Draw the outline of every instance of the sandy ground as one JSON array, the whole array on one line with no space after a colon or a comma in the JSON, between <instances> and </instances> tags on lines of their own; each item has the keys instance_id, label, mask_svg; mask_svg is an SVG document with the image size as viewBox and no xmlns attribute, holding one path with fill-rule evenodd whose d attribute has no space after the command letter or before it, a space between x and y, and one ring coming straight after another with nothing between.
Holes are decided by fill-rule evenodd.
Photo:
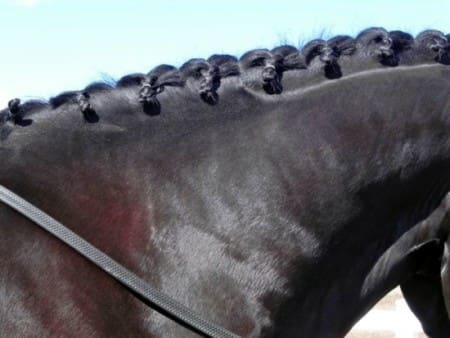
<instances>
[{"instance_id":1,"label":"sandy ground","mask_svg":"<svg viewBox=\"0 0 450 338\"><path fill-rule=\"evenodd\" d=\"M376 307L357 323L353 329L345 338L427 338L421 328L420 324L411 312L403 298L399 287L390 293L377 304Z\"/></svg>"}]
</instances>

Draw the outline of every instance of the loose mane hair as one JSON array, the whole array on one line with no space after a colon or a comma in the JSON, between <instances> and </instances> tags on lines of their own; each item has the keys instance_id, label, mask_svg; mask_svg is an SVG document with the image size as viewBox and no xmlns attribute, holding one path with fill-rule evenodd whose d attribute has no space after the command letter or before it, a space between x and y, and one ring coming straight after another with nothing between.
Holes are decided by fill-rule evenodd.
<instances>
[{"instance_id":1,"label":"loose mane hair","mask_svg":"<svg viewBox=\"0 0 450 338\"><path fill-rule=\"evenodd\" d=\"M158 115L163 110L157 96L167 87L184 87L190 78L200 81L198 93L205 104L214 105L218 103L218 90L221 84L221 80L230 77L240 77L250 70L257 70L260 74L260 85L269 96L283 93L282 77L284 72L295 70L306 71L317 66L314 61L320 64L324 80L338 78L344 75L340 66L341 59L354 60L362 60L369 55L374 56L382 66L391 67L430 62L450 64L450 36L436 30L425 30L414 38L409 34L401 31L388 31L384 28L374 27L364 30L355 37L339 35L328 40L314 39L300 49L290 45L284 45L271 49L259 49L248 51L239 59L230 55L213 55L206 59L196 58L188 61L178 68L165 64L157 66L149 72L125 75L113 84L98 82L93 83L81 90L64 92L46 101L36 100L22 102L18 99L13 99L8 103L8 107L0 111L0 128L7 124L11 124L25 127L32 124L31 115L46 109L55 109L64 105L74 104L78 106L83 117L89 123L99 122L101 115L101 107L95 107L90 100L93 96L108 95L118 89L129 88L136 91L143 111L149 115ZM0 139L5 138L4 133L0 133Z\"/></svg>"}]
</instances>

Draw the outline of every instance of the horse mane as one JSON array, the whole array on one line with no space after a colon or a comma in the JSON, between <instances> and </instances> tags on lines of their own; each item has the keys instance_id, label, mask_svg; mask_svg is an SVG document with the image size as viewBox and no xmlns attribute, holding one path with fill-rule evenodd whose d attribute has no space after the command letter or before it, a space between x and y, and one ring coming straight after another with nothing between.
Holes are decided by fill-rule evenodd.
<instances>
[{"instance_id":1,"label":"horse mane","mask_svg":"<svg viewBox=\"0 0 450 338\"><path fill-rule=\"evenodd\" d=\"M22 103L17 99L10 100L7 108L0 111L0 127L7 123L23 126L28 126L33 122L25 116L49 109L55 109L63 105L76 104L87 122L96 122L100 119L97 113L98 107L93 107L90 101L91 96L107 94L122 88L132 88L138 91L138 96L144 112L150 115L159 115L162 109L157 96L167 87L184 87L190 78L200 81L198 93L205 104L214 105L218 102L218 91L222 79L230 77L239 77L251 69L259 69L261 86L268 95L282 94L283 88L281 81L283 72L294 70L307 70L316 57L324 65L323 80L342 77L339 67L339 58L362 58L372 51L382 66L394 67L400 64L407 64L411 60L418 62L435 62L450 65L450 36L436 30L426 30L414 37L402 31L388 31L377 26L363 30L354 38L344 35L335 36L327 40L315 39L307 43L300 49L290 45L284 45L271 49L257 49L246 52L239 59L230 55L213 55L206 59L197 58L187 61L179 68L169 65L159 65L147 73L138 73L125 75L114 83L95 82L80 90L64 92L46 101L40 100L32 100Z\"/></svg>"}]
</instances>

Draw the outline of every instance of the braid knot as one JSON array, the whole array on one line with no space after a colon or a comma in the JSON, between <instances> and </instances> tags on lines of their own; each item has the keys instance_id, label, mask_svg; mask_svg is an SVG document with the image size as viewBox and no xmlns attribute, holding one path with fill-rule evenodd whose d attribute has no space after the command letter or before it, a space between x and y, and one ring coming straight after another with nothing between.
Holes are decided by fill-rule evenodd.
<instances>
[{"instance_id":1,"label":"braid knot","mask_svg":"<svg viewBox=\"0 0 450 338\"><path fill-rule=\"evenodd\" d=\"M10 119L16 124L20 124L23 120L23 119L20 113L20 106L21 100L17 98L11 99L8 103L9 114L8 119Z\"/></svg>"},{"instance_id":2,"label":"braid knot","mask_svg":"<svg viewBox=\"0 0 450 338\"><path fill-rule=\"evenodd\" d=\"M83 91L83 92L78 93L76 97L76 102L78 105L82 113L84 118L87 122L94 123L99 121L99 118L96 112L92 106L89 100L90 100L90 95L87 91Z\"/></svg>"},{"instance_id":3,"label":"braid knot","mask_svg":"<svg viewBox=\"0 0 450 338\"><path fill-rule=\"evenodd\" d=\"M208 64L210 67L202 72L202 80L201 78L199 93L201 98L207 103L213 105L218 102L218 97L217 90L220 86L220 80L219 67Z\"/></svg>"}]
</instances>

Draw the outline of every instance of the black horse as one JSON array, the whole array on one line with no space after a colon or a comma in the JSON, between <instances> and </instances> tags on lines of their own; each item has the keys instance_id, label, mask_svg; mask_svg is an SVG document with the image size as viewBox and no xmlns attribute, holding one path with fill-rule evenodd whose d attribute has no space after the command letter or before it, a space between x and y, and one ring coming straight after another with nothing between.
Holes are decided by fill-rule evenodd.
<instances>
[{"instance_id":1,"label":"black horse","mask_svg":"<svg viewBox=\"0 0 450 338\"><path fill-rule=\"evenodd\" d=\"M290 46L250 51L238 59L227 55L214 55L207 59L192 59L178 69L164 64L145 74L126 75L115 84L95 83L82 90L64 93L46 102L12 100L0 114L0 184L23 196L162 291L208 319L243 337L343 337L361 316L392 288L400 285L408 303L430 337L450 337L449 219L450 161L450 46L447 36L437 31L425 31L415 38L403 32L370 27L355 38L344 36L310 42L300 50ZM62 243L4 204L0 204L0 335L8 337L195 337L191 332L145 306L112 279Z\"/></svg>"}]
</instances>

